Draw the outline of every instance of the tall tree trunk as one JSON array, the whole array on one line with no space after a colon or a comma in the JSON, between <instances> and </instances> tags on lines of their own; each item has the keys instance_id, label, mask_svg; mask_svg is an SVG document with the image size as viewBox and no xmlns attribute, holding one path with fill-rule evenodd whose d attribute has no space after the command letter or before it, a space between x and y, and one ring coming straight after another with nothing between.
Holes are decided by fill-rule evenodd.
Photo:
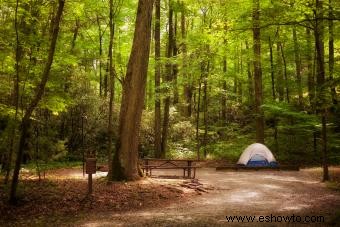
<instances>
[{"instance_id":1,"label":"tall tree trunk","mask_svg":"<svg viewBox=\"0 0 340 227\"><path fill-rule=\"evenodd\" d=\"M329 16L328 24L329 30L329 78L332 82L333 79L334 69L334 28L333 21L334 17L333 10L333 4L332 0L329 0L329 10L328 8ZM335 86L332 86L331 88L332 102L336 106L338 102L337 99Z\"/></svg>"},{"instance_id":2,"label":"tall tree trunk","mask_svg":"<svg viewBox=\"0 0 340 227\"><path fill-rule=\"evenodd\" d=\"M272 42L270 38L270 35L269 38L269 42L270 58L271 74L271 82L272 94L273 100L276 100L275 83L274 69L273 52L273 46Z\"/></svg>"},{"instance_id":3,"label":"tall tree trunk","mask_svg":"<svg viewBox=\"0 0 340 227\"><path fill-rule=\"evenodd\" d=\"M318 112L321 114L322 128L322 139L323 161L323 181L329 180L328 166L327 141L327 130L326 126L327 118L326 120L327 111L325 105L327 104L322 102L324 94L325 73L324 56L324 33L323 10L323 0L316 0L315 28L314 32L315 40L315 45L317 53L317 95L319 103L319 108Z\"/></svg>"},{"instance_id":4,"label":"tall tree trunk","mask_svg":"<svg viewBox=\"0 0 340 227\"><path fill-rule=\"evenodd\" d=\"M20 64L22 57L22 46L20 42L19 35L18 20L19 0L16 0L15 17L15 23L16 45L16 51L15 58L16 62L15 65L15 69L16 75L15 73L14 87L13 92L14 90L13 99L13 104L15 107L15 111L14 124L12 125L10 141L8 154L4 164L5 164L6 176L5 174L4 184L8 183L11 170L12 166L12 158L14 149L15 137L15 133L17 125L17 121L19 102L19 93L20 71Z\"/></svg>"},{"instance_id":5,"label":"tall tree trunk","mask_svg":"<svg viewBox=\"0 0 340 227\"><path fill-rule=\"evenodd\" d=\"M198 82L198 96L197 100L196 117L196 134L197 156L198 161L200 158L200 142L199 127L200 113L200 109L201 87L202 73L201 75Z\"/></svg>"},{"instance_id":6,"label":"tall tree trunk","mask_svg":"<svg viewBox=\"0 0 340 227\"><path fill-rule=\"evenodd\" d=\"M256 117L255 115L256 125L256 142L260 143L264 143L264 120L263 111L261 110L262 100L263 99L262 94L262 79L261 56L261 50L260 27L260 0L253 0L253 39L254 45L253 43L254 53L254 69L255 91L255 111Z\"/></svg>"},{"instance_id":7,"label":"tall tree trunk","mask_svg":"<svg viewBox=\"0 0 340 227\"><path fill-rule=\"evenodd\" d=\"M208 110L208 97L207 90L208 82L207 84L208 79L208 75L210 70L210 63L208 60L206 71L203 73L205 74L204 79L204 83L203 81L204 87L203 93L204 111L203 115L204 125L204 136L203 140L204 146L204 158L208 157L207 156L207 152L206 148L207 144L208 124L207 118Z\"/></svg>"},{"instance_id":8,"label":"tall tree trunk","mask_svg":"<svg viewBox=\"0 0 340 227\"><path fill-rule=\"evenodd\" d=\"M285 57L283 45L284 44L280 43L280 47L281 53L284 69L284 78L285 84L284 82L285 86L286 100L289 104L290 103L289 92L288 78L287 69L286 57Z\"/></svg>"},{"instance_id":9,"label":"tall tree trunk","mask_svg":"<svg viewBox=\"0 0 340 227\"><path fill-rule=\"evenodd\" d=\"M173 50L173 13L172 4L171 0L169 0L169 23L168 42L167 55L168 61L166 65L166 70L165 81L169 84L172 80L173 71L172 70L172 65L170 61L172 56ZM161 157L165 157L166 152L167 148L168 130L169 126L169 117L170 101L170 97L168 93L167 96L164 101L164 109L162 137L161 149L162 151ZM166 92L169 93L169 91Z\"/></svg>"},{"instance_id":10,"label":"tall tree trunk","mask_svg":"<svg viewBox=\"0 0 340 227\"><path fill-rule=\"evenodd\" d=\"M115 25L113 21L114 20L113 5L113 0L110 0L109 5L109 24L110 30L109 51L108 49L109 57L109 91L110 89L109 106L108 127L108 144L107 148L108 164L108 178L111 179L112 177L112 168L113 170L112 161L113 152L112 149L113 127L112 120L113 122L113 112L114 102L113 104L114 98L114 89L115 83L113 63L113 47L114 31L114 27Z\"/></svg>"},{"instance_id":11,"label":"tall tree trunk","mask_svg":"<svg viewBox=\"0 0 340 227\"><path fill-rule=\"evenodd\" d=\"M248 56L247 61L247 67L248 85L248 101L250 106L253 106L254 102L254 82L252 74L251 64L251 60ZM246 48L248 55L249 56L249 45L247 40L246 42Z\"/></svg>"},{"instance_id":12,"label":"tall tree trunk","mask_svg":"<svg viewBox=\"0 0 340 227\"><path fill-rule=\"evenodd\" d=\"M221 103L221 118L223 122L223 126L226 123L227 119L227 95L226 97L227 84L225 78L227 75L227 59L226 55L224 55L223 60L223 77L222 86Z\"/></svg>"},{"instance_id":13,"label":"tall tree trunk","mask_svg":"<svg viewBox=\"0 0 340 227\"><path fill-rule=\"evenodd\" d=\"M298 101L300 108L303 108L303 93L302 88L301 69L301 63L299 46L297 37L296 26L293 26L293 35L294 47L295 65L297 81L298 91Z\"/></svg>"},{"instance_id":14,"label":"tall tree trunk","mask_svg":"<svg viewBox=\"0 0 340 227\"><path fill-rule=\"evenodd\" d=\"M139 179L140 173L138 163L138 154L139 136L141 116L144 103L145 90L147 79L147 73L149 60L149 56L151 36L151 25L153 4L153 0L139 0L138 5L133 42L130 57L127 68L126 76L123 82L123 92L120 111L118 135L116 146L116 153L113 160L113 167L112 180L134 180Z\"/></svg>"},{"instance_id":15,"label":"tall tree trunk","mask_svg":"<svg viewBox=\"0 0 340 227\"><path fill-rule=\"evenodd\" d=\"M155 120L154 124L155 130L154 128L155 134L155 157L157 158L161 158L162 154L161 145L161 112L160 91L160 83L161 69L160 60L161 52L160 54L161 49L160 44L160 0L155 0L155 33L154 31L155 38L154 36L155 42L155 95Z\"/></svg>"},{"instance_id":16,"label":"tall tree trunk","mask_svg":"<svg viewBox=\"0 0 340 227\"><path fill-rule=\"evenodd\" d=\"M172 67L173 67L173 104L177 104L179 99L179 95L177 81L178 70L178 66L177 63L174 63ZM171 55L176 57L178 53L177 42L177 12L175 12L174 30L173 41L173 55Z\"/></svg>"},{"instance_id":17,"label":"tall tree trunk","mask_svg":"<svg viewBox=\"0 0 340 227\"><path fill-rule=\"evenodd\" d=\"M239 74L241 77L239 78L238 87L238 101L241 105L243 102L243 79L242 81L243 75L243 57L242 42L240 45L240 51L239 55L240 53L239 62Z\"/></svg>"},{"instance_id":18,"label":"tall tree trunk","mask_svg":"<svg viewBox=\"0 0 340 227\"><path fill-rule=\"evenodd\" d=\"M277 89L279 100L280 102L284 101L284 90L283 73L282 64L281 47L281 43L279 40L276 44L276 51L277 55L276 62L277 82ZM276 35L278 39L279 37L279 28L278 26Z\"/></svg>"},{"instance_id":19,"label":"tall tree trunk","mask_svg":"<svg viewBox=\"0 0 340 227\"><path fill-rule=\"evenodd\" d=\"M100 21L98 14L96 17L97 21L98 30L99 46L99 95L102 96L102 51L103 53L102 40L103 35L102 33ZM111 2L110 3L111 5Z\"/></svg>"},{"instance_id":20,"label":"tall tree trunk","mask_svg":"<svg viewBox=\"0 0 340 227\"><path fill-rule=\"evenodd\" d=\"M313 70L314 72L313 61L313 55L314 51L312 51L312 41L311 32L309 28L306 28L306 34L307 46L306 53L307 67L308 73L307 71L308 83L308 92L309 100L312 112L314 113L315 107L315 80Z\"/></svg>"},{"instance_id":21,"label":"tall tree trunk","mask_svg":"<svg viewBox=\"0 0 340 227\"><path fill-rule=\"evenodd\" d=\"M187 117L191 117L192 107L192 92L191 77L187 70L188 65L187 64L187 56L186 37L186 25L185 10L185 6L183 2L182 1L181 21L181 31L182 43L183 63L182 72L183 70L183 78L185 79L184 88L184 93L186 105L186 109L185 114Z\"/></svg>"},{"instance_id":22,"label":"tall tree trunk","mask_svg":"<svg viewBox=\"0 0 340 227\"><path fill-rule=\"evenodd\" d=\"M52 25L53 26L53 30L49 49L47 61L44 70L43 69L41 80L39 84L35 93L34 97L30 103L25 113L21 123L21 132L19 146L17 153L16 161L13 175L10 193L10 197L9 200L11 204L16 203L16 192L19 179L19 174L21 166L22 156L23 156L26 139L30 124L30 119L34 110L37 106L41 99L44 93L45 87L48 80L49 74L53 61L55 50L56 45L59 32L59 26L61 19L64 7L65 0L59 0L58 10Z\"/></svg>"}]
</instances>

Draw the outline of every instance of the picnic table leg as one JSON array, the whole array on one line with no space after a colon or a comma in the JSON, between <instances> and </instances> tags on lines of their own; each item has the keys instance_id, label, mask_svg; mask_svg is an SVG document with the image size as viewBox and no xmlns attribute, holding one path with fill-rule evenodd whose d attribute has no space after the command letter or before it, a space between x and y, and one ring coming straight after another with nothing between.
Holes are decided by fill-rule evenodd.
<instances>
[{"instance_id":1,"label":"picnic table leg","mask_svg":"<svg viewBox=\"0 0 340 227\"><path fill-rule=\"evenodd\" d=\"M195 179L196 172L196 168L194 168L193 179Z\"/></svg>"},{"instance_id":2,"label":"picnic table leg","mask_svg":"<svg viewBox=\"0 0 340 227\"><path fill-rule=\"evenodd\" d=\"M193 162L189 161L188 162L188 178L191 178L191 163Z\"/></svg>"}]
</instances>

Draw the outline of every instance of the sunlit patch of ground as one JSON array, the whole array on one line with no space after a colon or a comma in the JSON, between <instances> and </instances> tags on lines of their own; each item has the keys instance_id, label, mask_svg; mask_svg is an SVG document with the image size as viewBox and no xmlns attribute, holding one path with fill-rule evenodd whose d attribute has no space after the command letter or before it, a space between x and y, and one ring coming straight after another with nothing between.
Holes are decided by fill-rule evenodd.
<instances>
[{"instance_id":1,"label":"sunlit patch of ground","mask_svg":"<svg viewBox=\"0 0 340 227\"><path fill-rule=\"evenodd\" d=\"M187 200L195 192L192 190L184 189L178 185L185 180L181 179L152 179L148 178L133 182L112 182L108 183L104 177L107 173L98 173L94 176L93 187L93 192L91 196L87 195L88 190L87 177L83 177L82 169L60 169L46 173L44 178L39 181L38 177L31 173L24 173L21 177L21 181L19 185L18 194L19 199L17 206L11 206L7 204L8 194L6 187L0 187L0 226L9 225L27 225L31 226L42 225L53 225L59 222L67 222L68 219L73 220L92 213L105 212L126 212L155 207L162 207L178 200L183 201ZM47 221L54 218L54 222Z\"/></svg>"},{"instance_id":2,"label":"sunlit patch of ground","mask_svg":"<svg viewBox=\"0 0 340 227\"><path fill-rule=\"evenodd\" d=\"M135 226L228 226L232 223L226 222L225 215L302 215L325 215L326 221L330 221L340 207L340 193L330 189L321 181L319 169L312 170L292 171L273 171L235 172L231 171L227 172L217 172L213 169L206 169L202 168L196 173L201 183L212 185L215 190L197 197L192 197L189 201L175 202L162 209L151 209L133 213L115 214L106 214L102 223L96 214L76 224L90 226L86 224L92 223L92 226L106 226L110 220L112 225ZM254 226L253 223L244 223L240 226ZM281 223L271 223L275 226ZM233 223L236 227L241 224Z\"/></svg>"},{"instance_id":3,"label":"sunlit patch of ground","mask_svg":"<svg viewBox=\"0 0 340 227\"><path fill-rule=\"evenodd\" d=\"M43 204L36 195L25 203L38 204L44 217L48 217L52 214L57 220L52 224L76 226L185 226L218 226L231 225L225 220L225 215L269 215L273 214L280 215L324 215L327 222L340 208L340 192L329 188L326 184L321 182L321 168L305 169L298 171L225 171L216 171L210 168L202 168L197 171L197 176L202 184L212 186L213 190L198 196L193 196L192 190L180 187L181 179L148 178L137 182L129 183L115 183L107 185L105 180L106 172L95 175L94 199L82 204L87 185L81 169L63 170L57 170L46 174L46 182L59 182L58 190L46 191L43 187L35 188L33 193L39 192L43 196L51 197L50 192L56 197ZM70 212L76 214L70 219L65 219L64 214L53 211L48 213L48 206L68 207L70 201L82 205L74 211L67 208L66 217L70 217ZM339 167L331 167L332 178L337 178L336 174L340 173ZM171 174L169 171L165 172L159 171L158 175ZM46 224L46 219L42 219L41 223ZM248 223L241 226L254 226ZM59 189L64 194L57 194ZM78 192L82 192L80 197ZM64 200L69 202L59 202Z\"/></svg>"}]
</instances>

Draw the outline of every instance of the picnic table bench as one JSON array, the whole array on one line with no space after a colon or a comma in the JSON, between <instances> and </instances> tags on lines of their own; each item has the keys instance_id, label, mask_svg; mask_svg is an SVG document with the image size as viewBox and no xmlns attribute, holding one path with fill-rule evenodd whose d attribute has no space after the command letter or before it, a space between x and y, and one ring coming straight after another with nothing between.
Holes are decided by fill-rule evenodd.
<instances>
[{"instance_id":1,"label":"picnic table bench","mask_svg":"<svg viewBox=\"0 0 340 227\"><path fill-rule=\"evenodd\" d=\"M148 158L144 158L146 159L142 159L142 167L143 173L144 173L148 176L152 176L152 170L161 169L182 169L183 171L183 178L193 178L193 180L196 176L196 169L201 167L195 166L193 164L194 162L198 162L200 160L186 159L175 159L177 160L171 159L162 159Z\"/></svg>"}]
</instances>

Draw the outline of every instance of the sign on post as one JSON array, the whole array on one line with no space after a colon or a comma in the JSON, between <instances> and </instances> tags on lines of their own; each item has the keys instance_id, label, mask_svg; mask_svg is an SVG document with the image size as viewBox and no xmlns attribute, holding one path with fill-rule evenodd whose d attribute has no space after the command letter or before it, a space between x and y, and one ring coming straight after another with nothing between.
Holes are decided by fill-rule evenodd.
<instances>
[{"instance_id":1,"label":"sign on post","mask_svg":"<svg viewBox=\"0 0 340 227\"><path fill-rule=\"evenodd\" d=\"M91 194L92 192L92 174L95 174L96 172L96 158L87 158L86 161L86 174L88 174L88 193Z\"/></svg>"},{"instance_id":2,"label":"sign on post","mask_svg":"<svg viewBox=\"0 0 340 227\"><path fill-rule=\"evenodd\" d=\"M96 172L96 158L87 158L86 161L86 174L95 174Z\"/></svg>"}]
</instances>

